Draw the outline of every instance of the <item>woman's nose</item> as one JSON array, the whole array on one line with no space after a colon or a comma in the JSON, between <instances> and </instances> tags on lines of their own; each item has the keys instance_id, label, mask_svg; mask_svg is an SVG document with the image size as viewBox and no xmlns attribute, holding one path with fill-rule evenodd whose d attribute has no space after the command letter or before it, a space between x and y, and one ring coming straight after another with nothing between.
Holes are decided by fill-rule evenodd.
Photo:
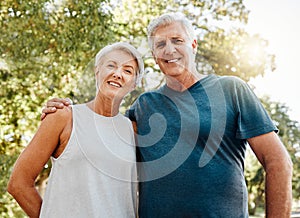
<instances>
[{"instance_id":1,"label":"woman's nose","mask_svg":"<svg viewBox=\"0 0 300 218\"><path fill-rule=\"evenodd\" d=\"M115 78L116 78L120 79L122 76L122 71L120 69L116 69L115 71L114 69L113 76Z\"/></svg>"}]
</instances>

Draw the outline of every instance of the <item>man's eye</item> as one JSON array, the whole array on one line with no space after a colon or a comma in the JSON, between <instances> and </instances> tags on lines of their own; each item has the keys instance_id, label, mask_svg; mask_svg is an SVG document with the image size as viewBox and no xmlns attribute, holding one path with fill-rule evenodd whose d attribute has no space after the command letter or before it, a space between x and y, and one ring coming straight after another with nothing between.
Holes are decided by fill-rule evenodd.
<instances>
[{"instance_id":1,"label":"man's eye","mask_svg":"<svg viewBox=\"0 0 300 218\"><path fill-rule=\"evenodd\" d=\"M165 44L164 42L161 42L156 44L156 48L163 48Z\"/></svg>"},{"instance_id":2,"label":"man's eye","mask_svg":"<svg viewBox=\"0 0 300 218\"><path fill-rule=\"evenodd\" d=\"M181 39L173 39L173 41L172 39L173 43L178 44L180 44L184 41Z\"/></svg>"}]
</instances>

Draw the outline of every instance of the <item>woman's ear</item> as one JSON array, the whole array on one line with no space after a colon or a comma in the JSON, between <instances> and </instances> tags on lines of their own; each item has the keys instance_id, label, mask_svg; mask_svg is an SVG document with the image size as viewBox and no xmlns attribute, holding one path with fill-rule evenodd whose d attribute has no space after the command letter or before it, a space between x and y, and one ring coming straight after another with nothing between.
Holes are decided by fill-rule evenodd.
<instances>
[{"instance_id":1,"label":"woman's ear","mask_svg":"<svg viewBox=\"0 0 300 218\"><path fill-rule=\"evenodd\" d=\"M94 70L93 68L95 76L97 76L98 72L97 67L94 67Z\"/></svg>"},{"instance_id":2,"label":"woman's ear","mask_svg":"<svg viewBox=\"0 0 300 218\"><path fill-rule=\"evenodd\" d=\"M97 69L97 67L94 67L94 76L95 80L96 92L97 92L99 87L98 86L98 81L97 77L99 72Z\"/></svg>"}]
</instances>

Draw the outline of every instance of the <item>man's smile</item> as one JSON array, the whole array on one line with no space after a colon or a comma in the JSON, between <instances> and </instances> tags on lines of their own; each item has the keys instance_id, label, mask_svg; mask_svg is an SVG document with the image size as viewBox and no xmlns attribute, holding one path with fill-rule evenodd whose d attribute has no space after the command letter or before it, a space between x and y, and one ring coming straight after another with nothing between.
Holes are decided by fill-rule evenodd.
<instances>
[{"instance_id":1,"label":"man's smile","mask_svg":"<svg viewBox=\"0 0 300 218\"><path fill-rule=\"evenodd\" d=\"M175 59L165 60L166 63L174 63L179 61L181 59L177 58Z\"/></svg>"}]
</instances>

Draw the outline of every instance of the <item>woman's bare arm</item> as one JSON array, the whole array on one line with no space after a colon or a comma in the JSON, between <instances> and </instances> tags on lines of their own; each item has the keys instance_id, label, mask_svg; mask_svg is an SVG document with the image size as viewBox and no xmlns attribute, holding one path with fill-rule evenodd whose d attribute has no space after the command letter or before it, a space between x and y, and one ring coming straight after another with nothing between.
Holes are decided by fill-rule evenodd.
<instances>
[{"instance_id":1,"label":"woman's bare arm","mask_svg":"<svg viewBox=\"0 0 300 218\"><path fill-rule=\"evenodd\" d=\"M42 199L35 187L35 180L53 153L60 144L62 140L61 136L72 116L69 107L57 113L47 116L47 118L42 121L39 128L31 141L21 154L16 162L8 184L7 190L16 200L29 217L39 217L40 210L42 202Z\"/></svg>"}]
</instances>

